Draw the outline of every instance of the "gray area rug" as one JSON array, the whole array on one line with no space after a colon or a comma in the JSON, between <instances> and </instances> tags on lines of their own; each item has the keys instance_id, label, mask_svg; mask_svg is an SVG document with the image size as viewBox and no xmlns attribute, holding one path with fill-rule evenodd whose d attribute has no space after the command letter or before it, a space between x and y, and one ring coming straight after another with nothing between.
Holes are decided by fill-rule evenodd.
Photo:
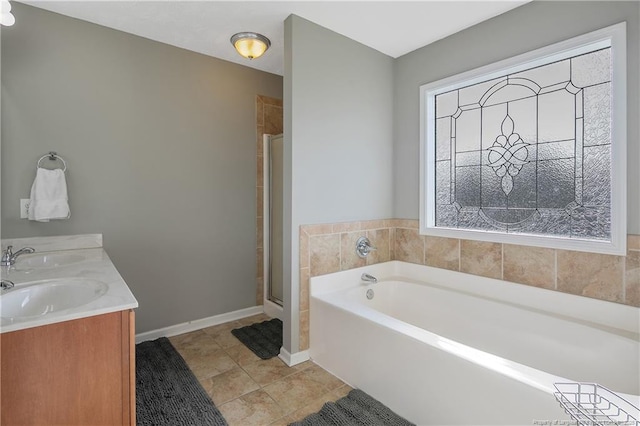
<instances>
[{"instance_id":1,"label":"gray area rug","mask_svg":"<svg viewBox=\"0 0 640 426\"><path fill-rule=\"evenodd\" d=\"M416 426L395 413L390 409L364 392L358 389L354 389L346 396L334 402L326 403L318 413L311 414L301 421L290 424L290 426L345 426L350 425L357 426Z\"/></svg>"},{"instance_id":2,"label":"gray area rug","mask_svg":"<svg viewBox=\"0 0 640 426\"><path fill-rule=\"evenodd\" d=\"M281 319L274 319L232 330L231 333L243 343L247 347L259 357L264 360L272 358L278 355L283 342L283 327Z\"/></svg>"},{"instance_id":3,"label":"gray area rug","mask_svg":"<svg viewBox=\"0 0 640 426\"><path fill-rule=\"evenodd\" d=\"M203 426L222 426L227 424L221 413L215 406L181 356L175 349L167 338L160 338L154 341L143 342L136 345L136 408L137 426L180 426L184 425Z\"/></svg>"}]
</instances>

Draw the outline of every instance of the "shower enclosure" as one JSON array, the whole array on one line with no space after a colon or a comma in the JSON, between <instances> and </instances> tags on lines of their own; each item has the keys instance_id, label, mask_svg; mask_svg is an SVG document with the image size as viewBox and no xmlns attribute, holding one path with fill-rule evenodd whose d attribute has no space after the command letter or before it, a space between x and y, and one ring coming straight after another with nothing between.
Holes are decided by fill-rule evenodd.
<instances>
[{"instance_id":1,"label":"shower enclosure","mask_svg":"<svg viewBox=\"0 0 640 426\"><path fill-rule=\"evenodd\" d=\"M264 210L264 284L265 292L264 296L265 312L271 315L280 317L282 312L283 290L283 166L283 135L264 135L264 154L264 192L263 196Z\"/></svg>"}]
</instances>

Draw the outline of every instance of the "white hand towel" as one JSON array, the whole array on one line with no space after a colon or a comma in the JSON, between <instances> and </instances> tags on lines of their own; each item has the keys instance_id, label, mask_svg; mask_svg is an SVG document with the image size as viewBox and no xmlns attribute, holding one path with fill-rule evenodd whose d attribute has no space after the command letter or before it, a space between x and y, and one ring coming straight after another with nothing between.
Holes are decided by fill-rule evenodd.
<instances>
[{"instance_id":1,"label":"white hand towel","mask_svg":"<svg viewBox=\"0 0 640 426\"><path fill-rule=\"evenodd\" d=\"M50 219L68 219L70 216L65 175L64 171L60 169L51 170L42 168L37 168L36 177L32 185L28 219L43 222L49 222Z\"/></svg>"}]
</instances>

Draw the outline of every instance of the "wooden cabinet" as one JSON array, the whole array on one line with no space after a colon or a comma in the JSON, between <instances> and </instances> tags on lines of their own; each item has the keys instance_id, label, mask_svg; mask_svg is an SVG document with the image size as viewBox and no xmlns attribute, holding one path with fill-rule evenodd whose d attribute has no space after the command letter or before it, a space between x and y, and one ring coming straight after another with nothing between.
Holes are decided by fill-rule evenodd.
<instances>
[{"instance_id":1,"label":"wooden cabinet","mask_svg":"<svg viewBox=\"0 0 640 426\"><path fill-rule=\"evenodd\" d=\"M80 425L135 425L135 363L134 314L132 310L127 310L0 334L0 424L8 426L19 425Z\"/></svg>"}]
</instances>

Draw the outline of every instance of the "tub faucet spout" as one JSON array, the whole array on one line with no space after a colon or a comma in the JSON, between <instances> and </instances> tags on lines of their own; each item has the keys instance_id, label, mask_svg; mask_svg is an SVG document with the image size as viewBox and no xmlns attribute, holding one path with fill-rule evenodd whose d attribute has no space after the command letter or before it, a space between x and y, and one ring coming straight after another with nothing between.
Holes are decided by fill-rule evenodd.
<instances>
[{"instance_id":1,"label":"tub faucet spout","mask_svg":"<svg viewBox=\"0 0 640 426\"><path fill-rule=\"evenodd\" d=\"M376 283L378 282L377 278L369 274L365 273L363 273L360 280L371 283Z\"/></svg>"}]
</instances>

